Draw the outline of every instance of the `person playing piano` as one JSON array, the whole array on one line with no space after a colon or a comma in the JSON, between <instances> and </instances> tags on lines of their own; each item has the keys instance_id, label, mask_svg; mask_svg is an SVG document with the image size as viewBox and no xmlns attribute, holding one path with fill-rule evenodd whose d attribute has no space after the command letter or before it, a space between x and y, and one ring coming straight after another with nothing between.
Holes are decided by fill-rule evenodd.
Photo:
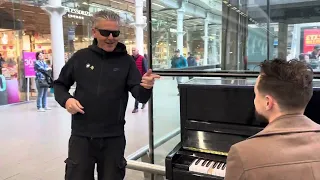
<instances>
[{"instance_id":1,"label":"person playing piano","mask_svg":"<svg viewBox=\"0 0 320 180\"><path fill-rule=\"evenodd\" d=\"M260 64L261 72L257 80L254 88L255 96L254 102L256 110L256 114L257 118L269 122L264 130L246 140L233 145L228 153L225 180L283 180L320 179L320 153L320 126L304 115L305 109L313 94L313 71L304 62L292 60L288 61L280 59L276 59L272 61L265 61Z\"/></svg>"}]
</instances>

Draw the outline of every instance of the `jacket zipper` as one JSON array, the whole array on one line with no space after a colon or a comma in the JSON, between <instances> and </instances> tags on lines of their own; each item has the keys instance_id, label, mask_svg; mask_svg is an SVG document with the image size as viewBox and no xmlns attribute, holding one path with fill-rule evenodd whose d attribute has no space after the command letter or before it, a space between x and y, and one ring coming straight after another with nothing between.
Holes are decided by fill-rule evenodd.
<instances>
[{"instance_id":1,"label":"jacket zipper","mask_svg":"<svg viewBox=\"0 0 320 180\"><path fill-rule=\"evenodd\" d=\"M100 64L102 64L100 69L100 73L98 81L97 95L99 96L100 92L100 85L102 74L103 67L104 65L104 61L102 56L102 63Z\"/></svg>"}]
</instances>

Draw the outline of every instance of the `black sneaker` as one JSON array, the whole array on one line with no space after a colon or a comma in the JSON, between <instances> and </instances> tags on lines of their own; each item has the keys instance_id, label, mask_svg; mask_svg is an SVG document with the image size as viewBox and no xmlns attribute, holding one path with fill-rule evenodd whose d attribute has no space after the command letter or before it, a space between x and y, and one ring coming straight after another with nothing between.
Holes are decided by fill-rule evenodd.
<instances>
[{"instance_id":1,"label":"black sneaker","mask_svg":"<svg viewBox=\"0 0 320 180\"><path fill-rule=\"evenodd\" d=\"M131 112L133 113L137 113L138 111L138 109L135 109Z\"/></svg>"}]
</instances>

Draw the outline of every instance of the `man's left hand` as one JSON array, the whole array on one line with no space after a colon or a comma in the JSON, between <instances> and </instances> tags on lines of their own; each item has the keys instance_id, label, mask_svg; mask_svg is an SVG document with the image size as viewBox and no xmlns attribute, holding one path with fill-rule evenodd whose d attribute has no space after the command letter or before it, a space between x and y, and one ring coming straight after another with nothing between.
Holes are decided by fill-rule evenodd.
<instances>
[{"instance_id":1,"label":"man's left hand","mask_svg":"<svg viewBox=\"0 0 320 180\"><path fill-rule=\"evenodd\" d=\"M151 89L153 87L155 79L159 79L160 77L159 75L155 74L153 74L151 69L150 68L147 72L147 73L144 74L142 78L142 80L140 84L143 87L147 89Z\"/></svg>"}]
</instances>

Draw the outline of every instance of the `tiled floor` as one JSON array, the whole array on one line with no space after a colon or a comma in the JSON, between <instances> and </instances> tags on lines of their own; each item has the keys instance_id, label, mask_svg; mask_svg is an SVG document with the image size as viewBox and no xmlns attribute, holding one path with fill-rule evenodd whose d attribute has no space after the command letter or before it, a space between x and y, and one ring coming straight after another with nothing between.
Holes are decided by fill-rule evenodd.
<instances>
[{"instance_id":1,"label":"tiled floor","mask_svg":"<svg viewBox=\"0 0 320 180\"><path fill-rule=\"evenodd\" d=\"M13 106L0 107L0 180L62 180L64 176L64 161L67 155L67 144L70 133L70 115L56 104L53 99L49 99L49 103L53 109L50 111L43 113L36 112L35 103L31 103ZM154 90L154 122L155 128L154 132L156 140L179 127L179 97L177 94L176 82L171 78L163 78L156 83ZM126 115L127 124L125 125L127 141L127 145L125 157L142 147L148 144L148 109L141 110L136 114L131 114L134 100L130 98ZM155 156L157 164L164 165L164 159L166 155L179 141L179 137L176 137L157 149ZM128 170L126 180L138 180L143 179L142 172Z\"/></svg>"}]
</instances>

